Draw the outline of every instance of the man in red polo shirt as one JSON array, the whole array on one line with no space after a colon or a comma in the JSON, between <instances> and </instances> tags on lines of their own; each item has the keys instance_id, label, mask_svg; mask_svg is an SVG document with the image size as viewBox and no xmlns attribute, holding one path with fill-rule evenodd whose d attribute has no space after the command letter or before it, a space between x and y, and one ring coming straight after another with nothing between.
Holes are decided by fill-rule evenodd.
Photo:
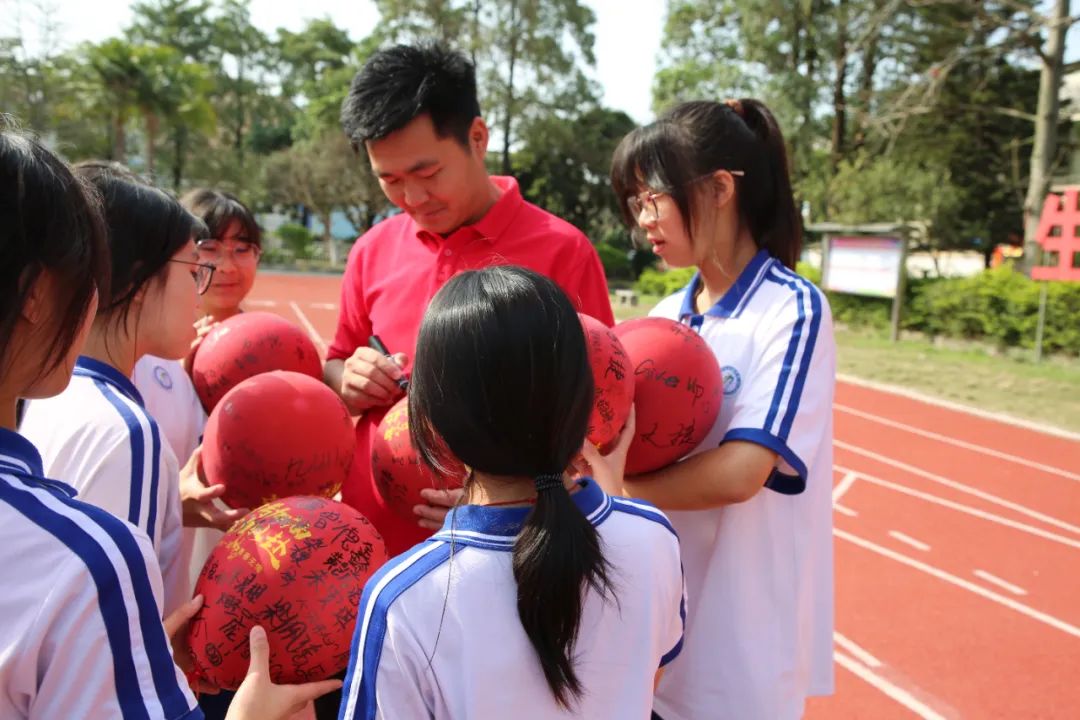
<instances>
[{"instance_id":1,"label":"man in red polo shirt","mask_svg":"<svg viewBox=\"0 0 1080 720\"><path fill-rule=\"evenodd\" d=\"M357 424L357 448L351 475L342 492L343 500L363 512L383 534L391 554L398 554L432 534L418 523L423 511L414 518L403 518L391 512L376 493L371 470L371 440L375 427L403 393L395 381L408 371L422 317L430 299L449 278L461 271L500 263L526 266L555 280L580 310L610 325L614 322L602 266L590 241L572 225L525 201L514 178L489 176L484 162L489 136L478 105L474 67L463 55L438 45L417 46L398 46L375 53L355 77L342 109L342 124L355 149L364 148L386 197L403 211L373 227L357 240L350 254L343 281L339 321L325 368L325 380L360 417ZM393 361L367 346L370 335L377 335L394 355Z\"/></svg>"}]
</instances>

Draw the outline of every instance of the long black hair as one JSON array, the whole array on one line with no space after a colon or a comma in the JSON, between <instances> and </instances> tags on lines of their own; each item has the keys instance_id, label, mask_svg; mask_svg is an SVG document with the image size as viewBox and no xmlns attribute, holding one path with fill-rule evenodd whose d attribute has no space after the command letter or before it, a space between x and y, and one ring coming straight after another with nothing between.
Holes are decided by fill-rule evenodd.
<instances>
[{"instance_id":1,"label":"long black hair","mask_svg":"<svg viewBox=\"0 0 1080 720\"><path fill-rule=\"evenodd\" d=\"M462 273L449 281L431 302L420 329L409 395L410 433L421 459L437 470L448 470L447 451L477 472L529 482L538 477L562 475L584 442L594 391L582 326L572 303L552 280L520 267L502 266ZM538 655L546 679L558 702L567 707L583 690L572 659L586 590L592 588L606 596L610 590L609 571L595 527L585 518L560 481L541 491L514 544L513 561L520 621Z\"/></svg>"},{"instance_id":2,"label":"long black hair","mask_svg":"<svg viewBox=\"0 0 1080 720\"><path fill-rule=\"evenodd\" d=\"M792 192L785 141L775 118L765 105L758 100L747 98L725 103L710 101L684 102L669 109L653 123L633 131L622 140L614 153L611 170L611 182L622 209L624 222L629 226L637 224L624 200L646 188L663 192L671 197L678 207L688 234L692 235L696 210L691 189L695 181L717 170L742 171L736 178L738 215L746 223L757 246L764 249L793 270L801 250L802 228Z\"/></svg>"},{"instance_id":3,"label":"long black hair","mask_svg":"<svg viewBox=\"0 0 1080 720\"><path fill-rule=\"evenodd\" d=\"M75 176L65 164L30 135L0 128L0 358L3 362L0 372L5 372L10 356L10 340L29 293L42 272L51 272L57 277L57 315L54 335L47 351L48 359L41 369L41 376L48 374L64 360L76 339L96 292L103 297L109 293L109 256L99 199L93 188Z\"/></svg>"},{"instance_id":4,"label":"long black hair","mask_svg":"<svg viewBox=\"0 0 1080 720\"><path fill-rule=\"evenodd\" d=\"M111 292L101 294L98 316L113 319L120 325L124 322L139 291L152 280L161 276L171 258L190 240L207 236L206 226L189 212L170 194L143 181L122 165L100 161L89 161L75 165L74 173L95 187L102 198L111 262Z\"/></svg>"}]
</instances>

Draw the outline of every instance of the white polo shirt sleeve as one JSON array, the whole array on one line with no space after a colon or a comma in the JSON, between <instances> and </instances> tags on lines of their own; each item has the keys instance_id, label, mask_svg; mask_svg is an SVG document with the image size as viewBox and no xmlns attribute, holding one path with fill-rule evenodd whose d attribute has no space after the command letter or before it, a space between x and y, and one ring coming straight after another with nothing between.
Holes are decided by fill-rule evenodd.
<instances>
[{"instance_id":1,"label":"white polo shirt sleeve","mask_svg":"<svg viewBox=\"0 0 1080 720\"><path fill-rule=\"evenodd\" d=\"M832 386L835 373L835 350L830 310L819 289L808 281L783 268L774 266L765 277L765 282L780 285L791 291L783 302L773 307L755 332L755 353L743 377L743 389L734 399L735 406L723 441L738 440L754 442L774 450L780 456L776 470L787 478L788 494L801 492L807 481L807 468L813 466L824 437L830 430Z\"/></svg>"}]
</instances>

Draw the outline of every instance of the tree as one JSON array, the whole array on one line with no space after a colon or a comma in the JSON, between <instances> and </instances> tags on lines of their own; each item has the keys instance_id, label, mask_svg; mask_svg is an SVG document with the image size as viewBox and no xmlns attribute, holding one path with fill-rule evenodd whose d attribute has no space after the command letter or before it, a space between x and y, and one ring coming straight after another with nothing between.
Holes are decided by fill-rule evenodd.
<instances>
[{"instance_id":1,"label":"tree","mask_svg":"<svg viewBox=\"0 0 1080 720\"><path fill-rule=\"evenodd\" d=\"M517 176L524 195L531 201L580 228L596 242L608 236L611 229L621 229L620 209L610 187L609 172L612 154L619 141L636 126L634 122L626 113L593 106L576 116L565 119L555 115L538 118L525 126L523 147L514 155L514 164L519 170Z\"/></svg>"},{"instance_id":2,"label":"tree","mask_svg":"<svg viewBox=\"0 0 1080 720\"><path fill-rule=\"evenodd\" d=\"M345 210L351 221L361 231L370 226L376 216L388 208L386 199L369 169L359 162L348 141L340 130L329 130L318 137L301 141L271 156L265 166L266 186L272 201L289 205L301 203L318 217L324 229L322 239L326 243L328 259L335 265L339 260L337 246L331 233L332 213L336 210Z\"/></svg>"},{"instance_id":3,"label":"tree","mask_svg":"<svg viewBox=\"0 0 1080 720\"><path fill-rule=\"evenodd\" d=\"M382 16L376 34L382 40L411 42L434 37L457 46L472 56L476 65L483 103L490 115L491 125L501 145L501 171L506 174L512 174L512 149L523 140L522 128L533 119L555 112L572 112L595 101L598 92L585 76L581 67L595 65L593 51L595 14L579 0L380 0L376 3Z\"/></svg>"},{"instance_id":4,"label":"tree","mask_svg":"<svg viewBox=\"0 0 1080 720\"><path fill-rule=\"evenodd\" d=\"M100 81L102 90L111 109L112 134L108 158L124 162L126 158L126 124L135 109L143 78L134 46L124 40L113 38L96 45L85 46L86 59Z\"/></svg>"},{"instance_id":5,"label":"tree","mask_svg":"<svg viewBox=\"0 0 1080 720\"><path fill-rule=\"evenodd\" d=\"M208 62L215 39L213 26L209 18L211 3L207 0L140 0L131 5L132 23L126 31L129 40L136 44L168 46L177 51L183 58L198 62Z\"/></svg>"},{"instance_id":6,"label":"tree","mask_svg":"<svg viewBox=\"0 0 1080 720\"><path fill-rule=\"evenodd\" d=\"M1039 92L1035 119L1034 138L1031 154L1029 182L1024 204L1024 269L1029 273L1041 255L1041 251L1035 238L1043 201L1049 189L1049 179L1056 150L1057 128L1059 121L1059 95L1061 86L1065 36L1074 19L1069 17L1070 0L1054 0L1054 11L1047 23L1047 39L1045 49L1038 54L1041 61Z\"/></svg>"}]
</instances>

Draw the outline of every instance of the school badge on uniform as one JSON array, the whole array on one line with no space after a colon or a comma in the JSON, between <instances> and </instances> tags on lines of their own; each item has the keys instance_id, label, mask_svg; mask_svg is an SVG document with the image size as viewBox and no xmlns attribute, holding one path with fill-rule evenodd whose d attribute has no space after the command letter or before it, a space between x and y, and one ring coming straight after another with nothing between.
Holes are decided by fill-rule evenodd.
<instances>
[{"instance_id":1,"label":"school badge on uniform","mask_svg":"<svg viewBox=\"0 0 1080 720\"><path fill-rule=\"evenodd\" d=\"M727 365L722 367L723 392L724 396L729 397L737 393L741 386L741 375L734 366Z\"/></svg>"},{"instance_id":2,"label":"school badge on uniform","mask_svg":"<svg viewBox=\"0 0 1080 720\"><path fill-rule=\"evenodd\" d=\"M162 365L155 365L153 371L153 377L160 386L167 390L171 390L173 386L173 381L168 371Z\"/></svg>"}]
</instances>

